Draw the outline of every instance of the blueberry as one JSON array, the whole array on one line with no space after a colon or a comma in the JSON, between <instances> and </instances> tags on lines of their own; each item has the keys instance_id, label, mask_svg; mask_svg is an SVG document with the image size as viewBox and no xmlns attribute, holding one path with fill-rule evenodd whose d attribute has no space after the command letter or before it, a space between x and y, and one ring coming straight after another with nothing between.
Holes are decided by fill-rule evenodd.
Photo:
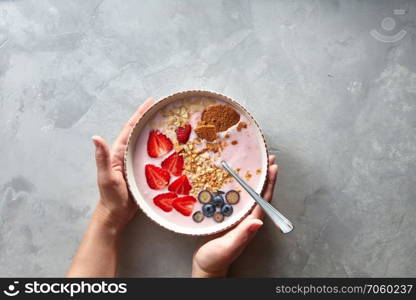
<instances>
[{"instance_id":1,"label":"blueberry","mask_svg":"<svg viewBox=\"0 0 416 300\"><path fill-rule=\"evenodd\" d=\"M210 203L209 203L202 205L202 210L203 214L207 217L209 217L213 216L213 213L214 215L216 209L214 204Z\"/></svg>"},{"instance_id":2,"label":"blueberry","mask_svg":"<svg viewBox=\"0 0 416 300\"><path fill-rule=\"evenodd\" d=\"M238 192L234 190L230 190L225 194L225 198L229 204L234 205L238 203L240 199L240 196Z\"/></svg>"},{"instance_id":3,"label":"blueberry","mask_svg":"<svg viewBox=\"0 0 416 300\"><path fill-rule=\"evenodd\" d=\"M197 223L199 223L203 221L204 217L204 216L201 211L199 211L195 212L192 216L193 220Z\"/></svg>"},{"instance_id":4,"label":"blueberry","mask_svg":"<svg viewBox=\"0 0 416 300\"><path fill-rule=\"evenodd\" d=\"M233 208L232 206L228 204L224 204L221 209L221 212L223 215L228 217L229 216L233 213Z\"/></svg>"},{"instance_id":5,"label":"blueberry","mask_svg":"<svg viewBox=\"0 0 416 300\"><path fill-rule=\"evenodd\" d=\"M224 216L223 214L219 212L215 212L214 217L213 215L214 220L218 223L220 223L224 220Z\"/></svg>"},{"instance_id":6,"label":"blueberry","mask_svg":"<svg viewBox=\"0 0 416 300\"><path fill-rule=\"evenodd\" d=\"M207 190L201 190L203 191L199 192L198 196L198 200L203 204L205 204L211 202L213 197L212 198L212 194Z\"/></svg>"},{"instance_id":7,"label":"blueberry","mask_svg":"<svg viewBox=\"0 0 416 300\"><path fill-rule=\"evenodd\" d=\"M214 196L212 201L214 205L218 206L216 207L221 207L224 203L224 199L222 195L220 194L218 194Z\"/></svg>"}]
</instances>

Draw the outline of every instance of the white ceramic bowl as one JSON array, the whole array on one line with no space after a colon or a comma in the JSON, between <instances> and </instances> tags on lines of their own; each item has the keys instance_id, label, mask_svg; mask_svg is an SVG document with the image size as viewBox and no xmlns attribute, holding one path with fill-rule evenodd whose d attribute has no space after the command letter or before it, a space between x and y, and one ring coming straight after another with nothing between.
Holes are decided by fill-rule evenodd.
<instances>
[{"instance_id":1,"label":"white ceramic bowl","mask_svg":"<svg viewBox=\"0 0 416 300\"><path fill-rule=\"evenodd\" d=\"M267 175L268 159L268 152L265 140L261 130L258 124L246 109L239 103L223 95L206 91L186 91L171 95L155 103L138 121L131 133L129 139L125 154L125 174L129 189L135 200L144 213L151 219L161 226L174 232L189 235L208 235L220 232L233 226L242 220L252 209L255 203L251 198L245 202L244 207L239 207L238 212L226 218L226 221L203 227L197 226L178 224L158 212L159 208L154 205L150 199L145 199L135 179L134 164L134 156L136 144L140 134L147 124L155 115L160 110L166 106L176 101L187 98L204 97L210 98L227 103L242 115L246 117L251 123L255 127L253 141L260 150L260 157L254 159L260 159L261 171L257 186L253 186L257 193L261 193L265 185Z\"/></svg>"}]
</instances>

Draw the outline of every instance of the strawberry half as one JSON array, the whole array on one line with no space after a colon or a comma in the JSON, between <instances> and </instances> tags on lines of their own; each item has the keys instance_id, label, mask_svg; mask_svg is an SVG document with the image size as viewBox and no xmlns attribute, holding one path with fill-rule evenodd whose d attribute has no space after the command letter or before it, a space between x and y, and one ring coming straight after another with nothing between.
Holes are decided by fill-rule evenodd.
<instances>
[{"instance_id":1,"label":"strawberry half","mask_svg":"<svg viewBox=\"0 0 416 300\"><path fill-rule=\"evenodd\" d=\"M180 176L182 173L184 165L184 160L182 156L176 152L173 153L173 154L168 157L164 160L163 160L161 164L162 168L168 171L173 175L176 176Z\"/></svg>"},{"instance_id":2,"label":"strawberry half","mask_svg":"<svg viewBox=\"0 0 416 300\"><path fill-rule=\"evenodd\" d=\"M185 216L190 216L192 213L194 206L195 202L196 204L196 200L194 197L190 196L183 196L185 197L180 197L175 199L172 204L173 207L179 212Z\"/></svg>"},{"instance_id":3,"label":"strawberry half","mask_svg":"<svg viewBox=\"0 0 416 300\"><path fill-rule=\"evenodd\" d=\"M191 186L186 175L183 175L179 177L169 185L168 190L177 194L180 194L189 195L190 189L191 191Z\"/></svg>"},{"instance_id":4,"label":"strawberry half","mask_svg":"<svg viewBox=\"0 0 416 300\"><path fill-rule=\"evenodd\" d=\"M149 134L147 145L147 150L150 157L157 158L162 156L172 150L173 146L172 142L171 141L167 136L163 134L158 130L151 130Z\"/></svg>"},{"instance_id":5,"label":"strawberry half","mask_svg":"<svg viewBox=\"0 0 416 300\"><path fill-rule=\"evenodd\" d=\"M153 201L156 206L160 207L163 211L168 212L172 211L172 203L177 197L178 196L174 193L166 193L158 195L157 196L153 198Z\"/></svg>"},{"instance_id":6,"label":"strawberry half","mask_svg":"<svg viewBox=\"0 0 416 300\"><path fill-rule=\"evenodd\" d=\"M170 178L170 173L165 170L156 166L149 164L148 163L145 167L145 176L148 184L151 189L159 190L165 187L169 184Z\"/></svg>"},{"instance_id":7,"label":"strawberry half","mask_svg":"<svg viewBox=\"0 0 416 300\"><path fill-rule=\"evenodd\" d=\"M181 144L185 144L188 140L191 132L191 125L189 124L187 124L183 127L179 127L175 130L178 142Z\"/></svg>"}]
</instances>

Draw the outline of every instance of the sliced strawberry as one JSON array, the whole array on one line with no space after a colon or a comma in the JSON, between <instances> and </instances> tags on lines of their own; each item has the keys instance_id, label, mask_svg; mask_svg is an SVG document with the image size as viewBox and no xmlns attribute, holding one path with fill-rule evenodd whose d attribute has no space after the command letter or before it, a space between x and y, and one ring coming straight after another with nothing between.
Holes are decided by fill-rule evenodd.
<instances>
[{"instance_id":1,"label":"sliced strawberry","mask_svg":"<svg viewBox=\"0 0 416 300\"><path fill-rule=\"evenodd\" d=\"M145 167L145 174L147 182L150 188L153 189L157 190L161 189L165 187L169 184L170 178L170 173L165 170L156 166L149 164L148 163Z\"/></svg>"},{"instance_id":2,"label":"sliced strawberry","mask_svg":"<svg viewBox=\"0 0 416 300\"><path fill-rule=\"evenodd\" d=\"M186 175L183 175L179 177L169 185L168 190L177 194L183 194L188 195L191 189L191 186Z\"/></svg>"},{"instance_id":3,"label":"sliced strawberry","mask_svg":"<svg viewBox=\"0 0 416 300\"><path fill-rule=\"evenodd\" d=\"M164 160L163 160L161 164L162 168L168 171L173 175L176 176L180 176L182 173L184 165L184 160L182 156L176 152L173 153L173 154L168 157Z\"/></svg>"},{"instance_id":4,"label":"sliced strawberry","mask_svg":"<svg viewBox=\"0 0 416 300\"><path fill-rule=\"evenodd\" d=\"M159 131L157 130L151 130L149 134L147 145L147 149L149 156L155 158L160 157L172 150L173 146L171 140Z\"/></svg>"},{"instance_id":5,"label":"sliced strawberry","mask_svg":"<svg viewBox=\"0 0 416 300\"><path fill-rule=\"evenodd\" d=\"M186 216L190 216L192 213L194 206L195 202L196 204L196 200L194 197L190 196L183 196L185 197L180 197L175 199L172 204L172 205L177 211Z\"/></svg>"},{"instance_id":6,"label":"sliced strawberry","mask_svg":"<svg viewBox=\"0 0 416 300\"><path fill-rule=\"evenodd\" d=\"M160 207L163 211L168 212L172 211L172 203L177 197L178 196L174 193L169 193L171 192L168 193L160 194L155 197L154 197L153 201L156 206Z\"/></svg>"},{"instance_id":7,"label":"sliced strawberry","mask_svg":"<svg viewBox=\"0 0 416 300\"><path fill-rule=\"evenodd\" d=\"M178 142L181 144L185 144L188 140L191 132L191 125L189 124L187 124L183 127L179 127L175 130Z\"/></svg>"}]
</instances>

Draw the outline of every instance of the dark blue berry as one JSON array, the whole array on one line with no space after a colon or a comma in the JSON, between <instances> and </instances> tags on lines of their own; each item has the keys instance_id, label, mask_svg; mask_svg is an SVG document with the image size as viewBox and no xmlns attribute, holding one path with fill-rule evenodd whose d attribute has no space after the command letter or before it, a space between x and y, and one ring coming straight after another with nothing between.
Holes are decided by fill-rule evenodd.
<instances>
[{"instance_id":1,"label":"dark blue berry","mask_svg":"<svg viewBox=\"0 0 416 300\"><path fill-rule=\"evenodd\" d=\"M228 204L224 204L221 209L221 212L223 215L228 217L229 216L233 213L233 208L232 206Z\"/></svg>"},{"instance_id":2,"label":"dark blue berry","mask_svg":"<svg viewBox=\"0 0 416 300\"><path fill-rule=\"evenodd\" d=\"M212 201L214 205L218 206L216 207L221 207L224 203L224 199L222 195L218 194L214 196Z\"/></svg>"},{"instance_id":3,"label":"dark blue berry","mask_svg":"<svg viewBox=\"0 0 416 300\"><path fill-rule=\"evenodd\" d=\"M210 217L214 214L216 209L214 204L210 203L206 204L205 203L202 207L202 211L203 213L206 217Z\"/></svg>"}]
</instances>

